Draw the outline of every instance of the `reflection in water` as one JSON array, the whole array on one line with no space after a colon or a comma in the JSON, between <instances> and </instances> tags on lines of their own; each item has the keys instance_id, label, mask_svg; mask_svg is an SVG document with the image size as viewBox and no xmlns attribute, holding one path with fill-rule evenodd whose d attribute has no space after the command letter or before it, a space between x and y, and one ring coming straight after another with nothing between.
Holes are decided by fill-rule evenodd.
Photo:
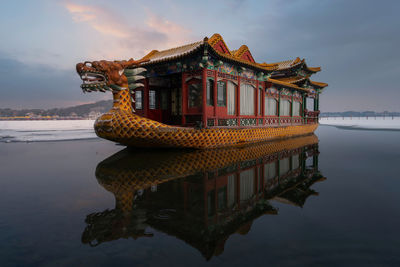
<instances>
[{"instance_id":1,"label":"reflection in water","mask_svg":"<svg viewBox=\"0 0 400 267\"><path fill-rule=\"evenodd\" d=\"M318 138L314 135L238 148L195 151L148 151L133 152L126 150L117 153L98 164L96 171L96 176L100 184L116 196L116 209L91 214L86 217L87 226L82 236L82 242L95 246L103 242L124 238L151 237L150 227L178 238L198 249L206 259L223 252L226 240L234 233L247 234L251 227L253 220L265 214L277 214L277 209L270 204L270 199L302 207L309 196L318 194L309 187L316 182L325 179L318 171Z\"/></svg>"}]
</instances>

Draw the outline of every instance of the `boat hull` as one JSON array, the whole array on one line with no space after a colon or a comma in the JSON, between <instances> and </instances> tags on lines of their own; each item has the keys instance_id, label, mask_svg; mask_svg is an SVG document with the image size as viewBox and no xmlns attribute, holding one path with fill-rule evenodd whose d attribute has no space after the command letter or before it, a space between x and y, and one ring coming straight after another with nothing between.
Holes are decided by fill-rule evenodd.
<instances>
[{"instance_id":1,"label":"boat hull","mask_svg":"<svg viewBox=\"0 0 400 267\"><path fill-rule=\"evenodd\" d=\"M187 148L196 148L200 149L243 145L246 144L272 140L281 139L310 134L317 130L318 124L295 125L272 127L263 126L237 127L216 127L200 129L195 128L171 126L139 116L128 111L117 109L112 109L97 119L94 126L96 134L102 138L128 146L137 147L164 147Z\"/></svg>"}]
</instances>

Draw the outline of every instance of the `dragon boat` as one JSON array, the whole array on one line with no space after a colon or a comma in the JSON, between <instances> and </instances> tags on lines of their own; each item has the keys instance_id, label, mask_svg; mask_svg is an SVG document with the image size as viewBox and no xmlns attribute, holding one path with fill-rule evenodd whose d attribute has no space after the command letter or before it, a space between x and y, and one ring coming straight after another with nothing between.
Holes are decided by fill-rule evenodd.
<instances>
[{"instance_id":1,"label":"dragon boat","mask_svg":"<svg viewBox=\"0 0 400 267\"><path fill-rule=\"evenodd\" d=\"M275 63L256 62L247 46L243 44L238 50L229 50L223 38L217 33L210 38L205 38L201 41L162 51L154 50L139 60L107 61L106 60L78 63L76 69L83 82L81 86L83 92L113 92L113 107L95 121L94 128L97 136L131 147L214 148L228 146L234 146L262 141L311 134L318 128L319 102L319 95L328 84L310 80L311 75L320 71L321 67L308 67L304 59L297 58Z\"/></svg>"}]
</instances>

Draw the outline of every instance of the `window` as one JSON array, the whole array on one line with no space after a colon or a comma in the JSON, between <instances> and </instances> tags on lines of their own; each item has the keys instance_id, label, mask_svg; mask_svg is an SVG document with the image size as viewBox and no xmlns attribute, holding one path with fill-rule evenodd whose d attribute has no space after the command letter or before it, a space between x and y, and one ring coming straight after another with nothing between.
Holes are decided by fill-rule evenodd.
<instances>
[{"instance_id":1,"label":"window","mask_svg":"<svg viewBox=\"0 0 400 267\"><path fill-rule=\"evenodd\" d=\"M137 90L136 92L135 90L135 109L139 110L143 109L143 103L142 92L141 90Z\"/></svg>"},{"instance_id":2,"label":"window","mask_svg":"<svg viewBox=\"0 0 400 267\"><path fill-rule=\"evenodd\" d=\"M154 90L149 90L149 109L157 109L156 93L156 91Z\"/></svg>"},{"instance_id":3,"label":"window","mask_svg":"<svg viewBox=\"0 0 400 267\"><path fill-rule=\"evenodd\" d=\"M277 114L277 102L275 98L267 97L265 99L265 115L268 116L276 116Z\"/></svg>"},{"instance_id":4,"label":"window","mask_svg":"<svg viewBox=\"0 0 400 267\"><path fill-rule=\"evenodd\" d=\"M290 101L286 99L281 99L280 102L280 107L279 111L280 116L290 116Z\"/></svg>"},{"instance_id":5,"label":"window","mask_svg":"<svg viewBox=\"0 0 400 267\"><path fill-rule=\"evenodd\" d=\"M161 92L161 109L163 110L167 110L168 108L168 96L167 91L163 90Z\"/></svg>"},{"instance_id":6,"label":"window","mask_svg":"<svg viewBox=\"0 0 400 267\"><path fill-rule=\"evenodd\" d=\"M236 115L236 95L237 87L233 82L229 81L228 80L227 87L227 114L230 115Z\"/></svg>"},{"instance_id":7,"label":"window","mask_svg":"<svg viewBox=\"0 0 400 267\"><path fill-rule=\"evenodd\" d=\"M195 83L191 83L188 88L188 104L189 108L200 107L202 106L202 96L201 83L199 82Z\"/></svg>"},{"instance_id":8,"label":"window","mask_svg":"<svg viewBox=\"0 0 400 267\"><path fill-rule=\"evenodd\" d=\"M300 102L296 101L294 101L293 104L293 116L300 116L300 112L301 106Z\"/></svg>"},{"instance_id":9,"label":"window","mask_svg":"<svg viewBox=\"0 0 400 267\"><path fill-rule=\"evenodd\" d=\"M218 81L220 82L217 82L217 105L225 107L226 105L226 82L222 81Z\"/></svg>"},{"instance_id":10,"label":"window","mask_svg":"<svg viewBox=\"0 0 400 267\"><path fill-rule=\"evenodd\" d=\"M255 91L255 89L252 85L248 84L241 84L240 89L240 115L254 115Z\"/></svg>"},{"instance_id":11,"label":"window","mask_svg":"<svg viewBox=\"0 0 400 267\"><path fill-rule=\"evenodd\" d=\"M214 81L210 79L207 79L207 92L206 90L207 96L207 105L212 106L214 106Z\"/></svg>"}]
</instances>

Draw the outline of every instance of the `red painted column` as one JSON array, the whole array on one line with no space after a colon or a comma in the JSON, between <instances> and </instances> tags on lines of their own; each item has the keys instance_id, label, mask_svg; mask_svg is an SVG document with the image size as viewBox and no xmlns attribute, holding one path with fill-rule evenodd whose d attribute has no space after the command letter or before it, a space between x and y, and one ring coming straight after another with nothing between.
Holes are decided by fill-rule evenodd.
<instances>
[{"instance_id":1,"label":"red painted column","mask_svg":"<svg viewBox=\"0 0 400 267\"><path fill-rule=\"evenodd\" d=\"M240 76L238 76L238 80L237 95L237 112L236 110L237 114L238 126L240 126L240 117L239 119L240 115L240 87L241 83Z\"/></svg>"},{"instance_id":2,"label":"red painted column","mask_svg":"<svg viewBox=\"0 0 400 267\"><path fill-rule=\"evenodd\" d=\"M144 115L147 119L148 118L149 108L149 80L147 77L145 80L143 94L143 103Z\"/></svg>"},{"instance_id":3,"label":"red painted column","mask_svg":"<svg viewBox=\"0 0 400 267\"><path fill-rule=\"evenodd\" d=\"M259 98L260 98L259 93L259 82L257 79L256 84L256 105L254 105L255 107L256 120L256 125L260 124L258 119L260 115L258 111L259 111L260 107L258 107L259 105L259 101L260 103Z\"/></svg>"},{"instance_id":4,"label":"red painted column","mask_svg":"<svg viewBox=\"0 0 400 267\"><path fill-rule=\"evenodd\" d=\"M203 68L202 73L202 87L203 91L202 92L202 119L203 127L207 127L207 91L206 93L207 87L207 69L205 68Z\"/></svg>"},{"instance_id":5,"label":"red painted column","mask_svg":"<svg viewBox=\"0 0 400 267\"><path fill-rule=\"evenodd\" d=\"M187 101L187 97L186 82L185 83L186 77L186 73L184 72L182 72L181 90L182 100L181 106L182 120L182 125L183 127L186 123L186 119L185 117L187 110L187 104L186 106Z\"/></svg>"},{"instance_id":6,"label":"red painted column","mask_svg":"<svg viewBox=\"0 0 400 267\"><path fill-rule=\"evenodd\" d=\"M214 100L214 117L217 117L217 84L218 74L218 70L215 70L214 75L214 92L213 90L214 97L213 102ZM215 121L215 125L217 125L217 118Z\"/></svg>"},{"instance_id":7,"label":"red painted column","mask_svg":"<svg viewBox=\"0 0 400 267\"><path fill-rule=\"evenodd\" d=\"M262 90L261 97L261 115L263 119L265 116L265 107L264 109L265 105L265 86L263 82L261 84L262 89L261 92Z\"/></svg>"}]
</instances>

